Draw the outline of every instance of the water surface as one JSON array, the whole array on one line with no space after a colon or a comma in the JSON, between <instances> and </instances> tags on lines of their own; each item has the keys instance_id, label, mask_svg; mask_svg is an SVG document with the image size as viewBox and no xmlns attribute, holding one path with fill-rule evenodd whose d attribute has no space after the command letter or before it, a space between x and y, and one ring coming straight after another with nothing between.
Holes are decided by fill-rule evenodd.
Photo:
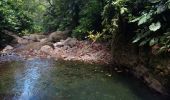
<instances>
[{"instance_id":1,"label":"water surface","mask_svg":"<svg viewBox=\"0 0 170 100\"><path fill-rule=\"evenodd\" d=\"M98 65L94 65L86 64L78 62L54 61L50 59L41 59L37 58L24 61L4 62L0 64L0 100L165 100L160 96L152 92L145 86L137 80L131 77L127 76L120 75L115 73L109 74L105 69L106 66Z\"/></svg>"}]
</instances>

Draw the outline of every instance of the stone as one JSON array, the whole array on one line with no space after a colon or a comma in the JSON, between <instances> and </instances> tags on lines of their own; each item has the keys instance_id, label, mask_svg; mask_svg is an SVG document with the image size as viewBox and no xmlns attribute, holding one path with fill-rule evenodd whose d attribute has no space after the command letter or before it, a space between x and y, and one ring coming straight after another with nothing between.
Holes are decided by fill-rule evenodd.
<instances>
[{"instance_id":1,"label":"stone","mask_svg":"<svg viewBox=\"0 0 170 100\"><path fill-rule=\"evenodd\" d=\"M2 50L2 53L7 53L13 50L14 48L12 46L8 45Z\"/></svg>"},{"instance_id":2,"label":"stone","mask_svg":"<svg viewBox=\"0 0 170 100\"><path fill-rule=\"evenodd\" d=\"M64 42L57 42L52 45L55 47L63 47L64 46Z\"/></svg>"},{"instance_id":3,"label":"stone","mask_svg":"<svg viewBox=\"0 0 170 100\"><path fill-rule=\"evenodd\" d=\"M167 69L170 70L170 67L168 65Z\"/></svg>"},{"instance_id":4,"label":"stone","mask_svg":"<svg viewBox=\"0 0 170 100\"><path fill-rule=\"evenodd\" d=\"M77 43L77 39L75 38L68 38L64 41L64 45L67 45L71 47L75 46Z\"/></svg>"},{"instance_id":5,"label":"stone","mask_svg":"<svg viewBox=\"0 0 170 100\"><path fill-rule=\"evenodd\" d=\"M25 36L21 37L24 39L31 40L37 42L41 41L40 40L45 38L47 36L43 35L35 34L30 34L29 36Z\"/></svg>"},{"instance_id":6,"label":"stone","mask_svg":"<svg viewBox=\"0 0 170 100\"><path fill-rule=\"evenodd\" d=\"M50 54L54 51L52 47L48 45L45 45L41 47L40 51L44 52L48 54Z\"/></svg>"},{"instance_id":7,"label":"stone","mask_svg":"<svg viewBox=\"0 0 170 100\"><path fill-rule=\"evenodd\" d=\"M42 38L44 39L40 39L40 42L47 42L49 40L46 38Z\"/></svg>"},{"instance_id":8,"label":"stone","mask_svg":"<svg viewBox=\"0 0 170 100\"><path fill-rule=\"evenodd\" d=\"M18 38L17 41L17 43L21 44L25 44L29 43L29 40L22 38Z\"/></svg>"},{"instance_id":9,"label":"stone","mask_svg":"<svg viewBox=\"0 0 170 100\"><path fill-rule=\"evenodd\" d=\"M23 39L25 39L29 40L29 36L22 36Z\"/></svg>"},{"instance_id":10,"label":"stone","mask_svg":"<svg viewBox=\"0 0 170 100\"><path fill-rule=\"evenodd\" d=\"M54 47L62 47L67 46L68 48L68 46L72 48L73 47L77 44L77 39L73 38L68 38L65 40L60 40L60 42L56 42L54 45L53 43Z\"/></svg>"},{"instance_id":11,"label":"stone","mask_svg":"<svg viewBox=\"0 0 170 100\"><path fill-rule=\"evenodd\" d=\"M71 31L57 31L52 33L51 33L48 38L49 41L52 42L58 42L63 39L64 40L68 37L68 33Z\"/></svg>"},{"instance_id":12,"label":"stone","mask_svg":"<svg viewBox=\"0 0 170 100\"><path fill-rule=\"evenodd\" d=\"M70 49L69 48L69 46L65 46L61 49L66 50Z\"/></svg>"}]
</instances>

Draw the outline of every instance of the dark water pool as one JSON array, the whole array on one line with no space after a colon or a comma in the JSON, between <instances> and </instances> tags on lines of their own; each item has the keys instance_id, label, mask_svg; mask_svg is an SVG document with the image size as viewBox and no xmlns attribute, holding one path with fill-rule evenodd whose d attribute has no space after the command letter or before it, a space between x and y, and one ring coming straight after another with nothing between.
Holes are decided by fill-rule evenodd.
<instances>
[{"instance_id":1,"label":"dark water pool","mask_svg":"<svg viewBox=\"0 0 170 100\"><path fill-rule=\"evenodd\" d=\"M5 62L0 65L0 100L165 100L157 94L156 94L151 91L141 83L139 81L132 78L128 76L119 75L115 73L112 73L112 77L106 70L104 70L102 65L91 65L77 62L55 61L48 59L40 59L32 59L25 61L21 61Z\"/></svg>"}]
</instances>

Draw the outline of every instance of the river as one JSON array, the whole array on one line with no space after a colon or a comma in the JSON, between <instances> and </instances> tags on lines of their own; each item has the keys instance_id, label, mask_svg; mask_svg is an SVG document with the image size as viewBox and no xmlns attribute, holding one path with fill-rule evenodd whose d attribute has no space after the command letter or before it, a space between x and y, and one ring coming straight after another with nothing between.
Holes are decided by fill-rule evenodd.
<instances>
[{"instance_id":1,"label":"river","mask_svg":"<svg viewBox=\"0 0 170 100\"><path fill-rule=\"evenodd\" d=\"M0 100L165 100L161 96L148 89L145 85L138 80L128 75L122 75L115 72L109 73L107 66L92 64L87 64L79 62L65 61L55 61L51 59L45 59L35 58L27 60L19 61L9 61L0 63Z\"/></svg>"}]
</instances>

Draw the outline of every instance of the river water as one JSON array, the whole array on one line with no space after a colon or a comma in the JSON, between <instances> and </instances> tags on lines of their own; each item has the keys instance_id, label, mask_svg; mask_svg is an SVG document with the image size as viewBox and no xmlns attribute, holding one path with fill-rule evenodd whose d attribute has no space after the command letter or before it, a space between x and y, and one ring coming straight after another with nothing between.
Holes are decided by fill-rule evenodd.
<instances>
[{"instance_id":1,"label":"river water","mask_svg":"<svg viewBox=\"0 0 170 100\"><path fill-rule=\"evenodd\" d=\"M106 66L90 64L80 63L82 62L60 61L55 61L51 59L46 59L34 58L36 59L31 59L23 61L11 61L0 63L0 100L164 100L162 97L155 93L154 93L141 83L137 80L127 75L122 75L114 72L111 74L106 70Z\"/></svg>"}]
</instances>

